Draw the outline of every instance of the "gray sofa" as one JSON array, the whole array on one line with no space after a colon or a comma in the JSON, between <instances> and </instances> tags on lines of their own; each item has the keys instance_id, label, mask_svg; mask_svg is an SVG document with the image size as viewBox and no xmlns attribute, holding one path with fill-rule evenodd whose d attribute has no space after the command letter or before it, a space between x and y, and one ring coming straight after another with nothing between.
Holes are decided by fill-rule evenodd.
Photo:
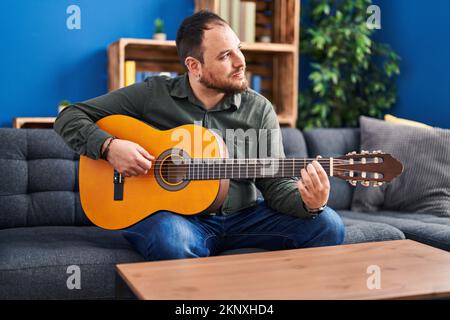
<instances>
[{"instance_id":1,"label":"gray sofa","mask_svg":"<svg viewBox=\"0 0 450 320\"><path fill-rule=\"evenodd\" d=\"M114 264L144 260L121 235L120 231L109 231L93 226L83 213L79 200L77 174L78 156L66 146L62 140L52 129L17 129L1 128L0 136L0 299L112 299L117 297L117 286L123 286L115 271ZM345 244L362 242L392 240L409 238L446 250L450 250L450 219L415 213L379 212L372 214L351 211L353 188L347 182L332 178L332 187L329 205L340 213L346 225ZM285 152L288 157L336 156L359 149L359 129L320 129L303 132L295 129L283 129ZM68 289L68 283L72 273L70 266L79 266L81 288ZM224 255L243 251L223 252Z\"/></svg>"}]
</instances>

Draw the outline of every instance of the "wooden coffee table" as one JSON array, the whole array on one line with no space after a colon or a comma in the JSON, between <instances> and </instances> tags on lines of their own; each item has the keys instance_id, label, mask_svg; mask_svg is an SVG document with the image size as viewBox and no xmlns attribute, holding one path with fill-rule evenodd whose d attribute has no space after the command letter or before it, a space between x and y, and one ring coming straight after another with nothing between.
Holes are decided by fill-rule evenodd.
<instances>
[{"instance_id":1,"label":"wooden coffee table","mask_svg":"<svg viewBox=\"0 0 450 320\"><path fill-rule=\"evenodd\" d=\"M366 243L326 247L219 256L204 258L123 264L117 265L118 272L138 298L157 300L193 300L233 300L326 299L400 299L450 297L450 253L410 240L391 241Z\"/></svg>"}]
</instances>

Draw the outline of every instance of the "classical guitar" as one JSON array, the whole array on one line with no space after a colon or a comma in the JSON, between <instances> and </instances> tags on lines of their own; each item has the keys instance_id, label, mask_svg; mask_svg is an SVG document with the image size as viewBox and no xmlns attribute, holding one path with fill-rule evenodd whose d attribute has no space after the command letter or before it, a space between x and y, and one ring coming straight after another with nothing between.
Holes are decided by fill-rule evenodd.
<instances>
[{"instance_id":1,"label":"classical guitar","mask_svg":"<svg viewBox=\"0 0 450 320\"><path fill-rule=\"evenodd\" d=\"M105 160L94 160L85 156L80 156L79 171L79 185L81 204L89 219L96 225L106 229L121 229L132 225L161 209L185 215L191 215L203 212L213 212L219 208L227 195L230 179L240 179L286 177L300 176L300 170L315 159L303 158L267 159L236 159L228 158L228 150L222 138L213 131L197 125L191 124L164 131L158 130L141 121L123 115L113 115L101 119L96 123L100 128L119 138L132 141L140 145L155 157L151 168L146 175L125 178ZM353 185L359 182L366 186L378 186L390 181L402 172L403 168L402 164L390 155L377 151L370 153L365 151L358 154L354 152L339 157L318 159L328 175L346 180Z\"/></svg>"}]
</instances>

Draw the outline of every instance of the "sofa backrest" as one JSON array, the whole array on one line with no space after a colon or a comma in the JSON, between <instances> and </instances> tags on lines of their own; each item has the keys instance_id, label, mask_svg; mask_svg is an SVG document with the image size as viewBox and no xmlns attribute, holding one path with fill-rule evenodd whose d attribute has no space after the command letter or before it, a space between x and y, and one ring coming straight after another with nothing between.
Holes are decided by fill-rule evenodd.
<instances>
[{"instance_id":1,"label":"sofa backrest","mask_svg":"<svg viewBox=\"0 0 450 320\"><path fill-rule=\"evenodd\" d=\"M283 142L283 146L286 157L291 158L297 157L300 158L308 157L308 151L306 143L304 137L303 133L299 130L294 128L284 128L284 126L281 130Z\"/></svg>"},{"instance_id":2,"label":"sofa backrest","mask_svg":"<svg viewBox=\"0 0 450 320\"><path fill-rule=\"evenodd\" d=\"M44 225L92 225L81 209L78 192L77 174L79 157L74 153L52 129L20 129L0 128L0 228L22 227Z\"/></svg>"}]
</instances>

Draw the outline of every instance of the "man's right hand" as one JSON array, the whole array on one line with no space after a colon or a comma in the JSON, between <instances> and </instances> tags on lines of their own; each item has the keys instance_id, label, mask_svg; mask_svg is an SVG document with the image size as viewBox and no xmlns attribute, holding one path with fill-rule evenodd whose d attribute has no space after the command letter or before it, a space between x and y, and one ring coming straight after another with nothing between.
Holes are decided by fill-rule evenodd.
<instances>
[{"instance_id":1,"label":"man's right hand","mask_svg":"<svg viewBox=\"0 0 450 320\"><path fill-rule=\"evenodd\" d=\"M126 177L142 175L147 174L149 169L151 168L152 162L155 158L139 145L131 141L118 139L116 138L111 142L107 156L107 161L121 174ZM111 137L104 142L102 149L103 152Z\"/></svg>"}]
</instances>

